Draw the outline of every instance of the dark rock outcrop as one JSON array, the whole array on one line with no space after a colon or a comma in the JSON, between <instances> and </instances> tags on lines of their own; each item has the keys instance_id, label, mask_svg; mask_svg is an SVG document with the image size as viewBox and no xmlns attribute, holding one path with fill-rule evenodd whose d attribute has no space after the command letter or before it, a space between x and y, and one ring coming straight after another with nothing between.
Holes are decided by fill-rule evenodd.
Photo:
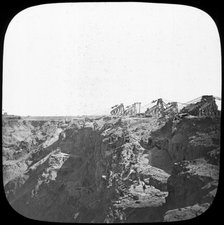
<instances>
[{"instance_id":1,"label":"dark rock outcrop","mask_svg":"<svg viewBox=\"0 0 224 225\"><path fill-rule=\"evenodd\" d=\"M167 205L171 208L181 208L187 206L193 205L199 203L207 203L205 202L211 203L213 199L210 200L205 198L209 193L210 191L217 190L219 174L219 170L218 166L207 163L205 159L197 159L190 161L184 161L177 163L175 163L172 174L168 179L167 183L168 189L169 194L167 198Z\"/></svg>"}]
</instances>

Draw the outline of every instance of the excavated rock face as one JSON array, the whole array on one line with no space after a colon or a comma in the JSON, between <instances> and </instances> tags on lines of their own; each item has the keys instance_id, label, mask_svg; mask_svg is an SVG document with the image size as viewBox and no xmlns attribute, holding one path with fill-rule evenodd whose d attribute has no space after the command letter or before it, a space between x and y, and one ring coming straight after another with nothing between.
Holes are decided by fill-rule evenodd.
<instances>
[{"instance_id":1,"label":"excavated rock face","mask_svg":"<svg viewBox=\"0 0 224 225\"><path fill-rule=\"evenodd\" d=\"M82 218L82 213L83 211L83 221L88 221L88 214L90 220L92 211L97 210L99 203L99 193L103 192L104 186L104 181L100 178L106 167L106 165L101 165L102 157L100 157L101 153L101 139L98 134L88 127L78 130L67 130L65 139L58 142L56 146L57 148L49 152L49 149L45 148L37 156L42 159L31 165L24 175L27 177L25 182L21 187L16 189L15 193L8 197L9 201L15 210L25 216L35 219L40 219L48 221L74 221L73 214L77 211L81 211L79 218Z\"/></svg>"},{"instance_id":2,"label":"excavated rock face","mask_svg":"<svg viewBox=\"0 0 224 225\"><path fill-rule=\"evenodd\" d=\"M166 199L166 209L170 209L164 214L164 221L175 221L191 219L201 214L207 210L212 203L215 197L218 187L218 183L219 167L216 165L209 164L204 158L187 161L183 161L175 164L172 175L168 179L168 190L169 194Z\"/></svg>"},{"instance_id":3,"label":"excavated rock face","mask_svg":"<svg viewBox=\"0 0 224 225\"><path fill-rule=\"evenodd\" d=\"M206 117L202 118L189 116L178 120L180 121L167 122L166 125L152 133L148 141L148 146L166 151L172 162L172 172L167 181L167 189L169 194L166 198L166 203L164 206L165 211L168 210L164 216L164 221L172 221L190 219L204 212L213 201L216 194L218 183L220 144L220 120L217 118L212 118Z\"/></svg>"},{"instance_id":4,"label":"excavated rock face","mask_svg":"<svg viewBox=\"0 0 224 225\"><path fill-rule=\"evenodd\" d=\"M220 122L218 119L204 118L185 118L184 120L180 121L181 122L175 126L176 130L173 135L169 144L169 148L168 150L172 158L177 162L183 160L189 160L206 156L208 152L218 147L219 147L220 133L219 134L220 126Z\"/></svg>"},{"instance_id":5,"label":"excavated rock face","mask_svg":"<svg viewBox=\"0 0 224 225\"><path fill-rule=\"evenodd\" d=\"M61 128L58 128L58 123L52 123L44 121L37 121L15 120L9 120L5 119L7 120L3 120L3 129L2 127L3 135L2 139L3 143L3 174L4 172L3 180L5 185L11 180L15 178L27 170L28 166L32 163L32 155L37 155L37 153L32 154L37 151L39 155L40 148L41 149L51 145L58 140L59 135L62 130ZM34 160L38 160L36 156Z\"/></svg>"},{"instance_id":6,"label":"excavated rock face","mask_svg":"<svg viewBox=\"0 0 224 225\"><path fill-rule=\"evenodd\" d=\"M167 198L167 202L170 208L181 208L185 206L189 206L198 203L203 203L207 202L211 203L212 199L208 199L209 193L217 190L219 170L218 166L207 163L205 159L198 159L190 161L183 161L175 164L174 166L172 175L168 179L168 188L169 194Z\"/></svg>"},{"instance_id":7,"label":"excavated rock face","mask_svg":"<svg viewBox=\"0 0 224 225\"><path fill-rule=\"evenodd\" d=\"M195 205L182 208L171 210L167 211L165 214L164 218L164 222L169 222L185 220L191 219L200 215L206 211L209 207L210 205L209 203L205 203L203 204L195 204Z\"/></svg>"},{"instance_id":8,"label":"excavated rock face","mask_svg":"<svg viewBox=\"0 0 224 225\"><path fill-rule=\"evenodd\" d=\"M56 121L28 121L22 120L13 125L5 122L3 129L3 145L5 153L3 161L5 191L8 201L17 212L27 217L38 220L61 222L149 222L168 221L185 219L201 212L211 203L214 197L218 183L219 159L219 121L215 119L185 118L175 123L170 119L144 118L131 118L103 117L96 119L75 120L70 122ZM27 151L19 157L14 157L18 147L22 145ZM12 153L11 157L7 156L9 149Z\"/></svg>"},{"instance_id":9,"label":"excavated rock face","mask_svg":"<svg viewBox=\"0 0 224 225\"><path fill-rule=\"evenodd\" d=\"M165 126L158 130L152 133L150 138L148 141L148 145L152 147L154 146L160 149L166 150L173 162L176 162L184 160L189 160L202 157L207 157L210 151L218 148L220 144L220 120L216 118L213 119L209 118L197 118L187 117L175 122L168 121Z\"/></svg>"}]
</instances>

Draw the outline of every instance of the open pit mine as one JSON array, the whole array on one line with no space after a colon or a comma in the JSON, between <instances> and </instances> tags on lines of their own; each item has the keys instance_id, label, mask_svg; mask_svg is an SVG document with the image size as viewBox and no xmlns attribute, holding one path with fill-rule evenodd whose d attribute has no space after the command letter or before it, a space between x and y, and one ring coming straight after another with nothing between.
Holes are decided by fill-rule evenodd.
<instances>
[{"instance_id":1,"label":"open pit mine","mask_svg":"<svg viewBox=\"0 0 224 225\"><path fill-rule=\"evenodd\" d=\"M213 96L203 96L180 107L177 102L164 103L163 99L154 100L152 107L147 108L145 112L141 113L139 102L125 108L123 104L114 105L107 116L81 117L26 117L2 115L2 148L3 176L5 195L12 208L18 213L28 218L41 221L81 223L85 222L100 223L154 222L187 220L196 217L206 211L212 203L217 191L219 174L220 134L220 114L216 102L221 100Z\"/></svg>"}]
</instances>

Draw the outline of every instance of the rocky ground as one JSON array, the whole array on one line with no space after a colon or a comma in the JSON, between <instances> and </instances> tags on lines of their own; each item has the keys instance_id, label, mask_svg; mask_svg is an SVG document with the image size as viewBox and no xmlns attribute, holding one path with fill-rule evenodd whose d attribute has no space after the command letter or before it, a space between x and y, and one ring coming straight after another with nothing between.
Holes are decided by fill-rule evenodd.
<instances>
[{"instance_id":1,"label":"rocky ground","mask_svg":"<svg viewBox=\"0 0 224 225\"><path fill-rule=\"evenodd\" d=\"M103 116L95 119L74 119L69 121L59 120L29 120L25 119L13 120L3 119L3 170L4 185L6 196L11 206L19 213L29 218L45 221L66 222L102 222L106 223L121 222L153 222L186 220L197 216L204 212L211 204L217 191L219 172L220 131L220 119L207 117L202 118L189 116L176 120L168 118L118 117Z\"/></svg>"}]
</instances>

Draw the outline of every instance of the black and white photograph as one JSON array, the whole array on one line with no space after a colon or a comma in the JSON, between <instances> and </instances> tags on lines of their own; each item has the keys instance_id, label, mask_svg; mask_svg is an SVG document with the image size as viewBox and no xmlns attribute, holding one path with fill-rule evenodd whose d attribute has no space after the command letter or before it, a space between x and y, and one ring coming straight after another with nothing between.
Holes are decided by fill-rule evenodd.
<instances>
[{"instance_id":1,"label":"black and white photograph","mask_svg":"<svg viewBox=\"0 0 224 225\"><path fill-rule=\"evenodd\" d=\"M2 81L2 172L5 197L12 210L25 218L43 222L66 223L149 223L183 221L194 219L203 214L211 207L216 196L219 183L220 166L221 89L221 47L219 31L213 18L207 13L199 8L178 4L131 2L96 2L76 3L68 3L42 4L26 8L15 15L8 25L4 38Z\"/></svg>"}]
</instances>

